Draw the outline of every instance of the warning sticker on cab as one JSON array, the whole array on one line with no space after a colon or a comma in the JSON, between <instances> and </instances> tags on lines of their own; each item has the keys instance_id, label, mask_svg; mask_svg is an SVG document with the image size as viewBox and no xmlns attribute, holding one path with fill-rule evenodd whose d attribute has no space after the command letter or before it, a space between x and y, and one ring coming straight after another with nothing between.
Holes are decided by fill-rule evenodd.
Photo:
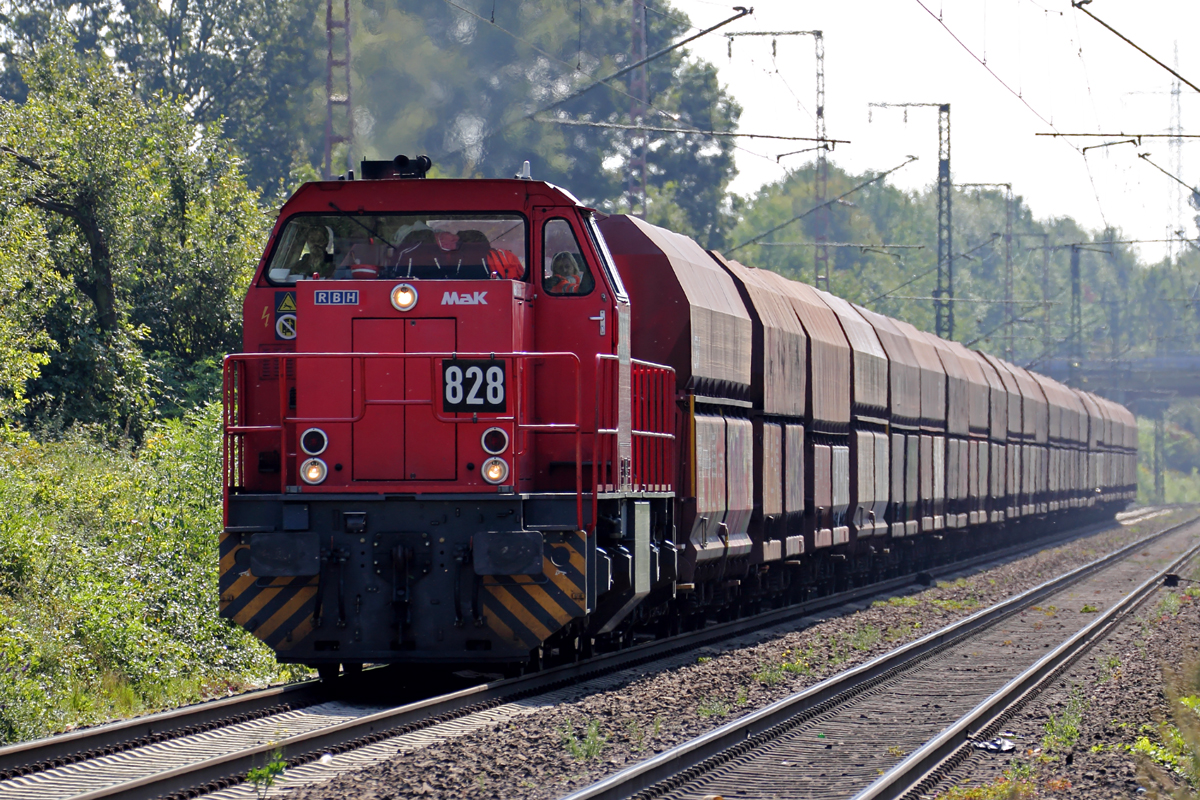
<instances>
[{"instance_id":1,"label":"warning sticker on cab","mask_svg":"<svg viewBox=\"0 0 1200 800\"><path fill-rule=\"evenodd\" d=\"M296 338L297 329L296 302L295 291L275 292L274 334L276 340L290 341Z\"/></svg>"},{"instance_id":2,"label":"warning sticker on cab","mask_svg":"<svg viewBox=\"0 0 1200 800\"><path fill-rule=\"evenodd\" d=\"M276 338L283 340L291 340L296 338L297 330L295 314L282 314L277 317L275 327Z\"/></svg>"},{"instance_id":3,"label":"warning sticker on cab","mask_svg":"<svg viewBox=\"0 0 1200 800\"><path fill-rule=\"evenodd\" d=\"M289 313L295 313L297 309L294 292L276 292L276 314Z\"/></svg>"}]
</instances>

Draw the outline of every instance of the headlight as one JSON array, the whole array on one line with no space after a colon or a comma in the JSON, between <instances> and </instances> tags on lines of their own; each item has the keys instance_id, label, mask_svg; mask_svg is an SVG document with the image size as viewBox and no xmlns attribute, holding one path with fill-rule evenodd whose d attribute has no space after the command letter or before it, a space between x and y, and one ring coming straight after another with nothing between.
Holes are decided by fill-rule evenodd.
<instances>
[{"instance_id":1,"label":"headlight","mask_svg":"<svg viewBox=\"0 0 1200 800\"><path fill-rule=\"evenodd\" d=\"M506 432L502 428L493 427L485 431L481 440L483 449L489 454L494 455L498 455L502 453L507 449L509 440Z\"/></svg>"},{"instance_id":2,"label":"headlight","mask_svg":"<svg viewBox=\"0 0 1200 800\"><path fill-rule=\"evenodd\" d=\"M415 287L410 284L403 283L395 286L391 291L390 297L392 305L399 311L409 311L416 305L418 298L418 293Z\"/></svg>"},{"instance_id":3,"label":"headlight","mask_svg":"<svg viewBox=\"0 0 1200 800\"><path fill-rule=\"evenodd\" d=\"M328 439L326 434L320 428L310 428L303 432L300 439L300 445L302 450L307 454L311 456L315 456L324 452L328 445Z\"/></svg>"},{"instance_id":4,"label":"headlight","mask_svg":"<svg viewBox=\"0 0 1200 800\"><path fill-rule=\"evenodd\" d=\"M481 469L481 473L485 481L491 484L499 484L505 481L509 474L509 467L503 458L490 458L484 462Z\"/></svg>"},{"instance_id":5,"label":"headlight","mask_svg":"<svg viewBox=\"0 0 1200 800\"><path fill-rule=\"evenodd\" d=\"M310 458L302 463L300 469L300 475L302 480L311 485L316 485L321 483L327 478L328 468L324 461L318 458Z\"/></svg>"}]
</instances>

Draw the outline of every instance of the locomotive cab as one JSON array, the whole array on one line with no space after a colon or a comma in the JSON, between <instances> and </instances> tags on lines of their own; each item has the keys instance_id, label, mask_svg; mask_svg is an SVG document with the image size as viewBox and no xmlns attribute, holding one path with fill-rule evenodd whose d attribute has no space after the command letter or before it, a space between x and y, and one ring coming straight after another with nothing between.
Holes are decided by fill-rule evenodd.
<instances>
[{"instance_id":1,"label":"locomotive cab","mask_svg":"<svg viewBox=\"0 0 1200 800\"><path fill-rule=\"evenodd\" d=\"M313 664L413 661L460 663L524 661L549 641L577 642L599 597L614 586L603 549L596 550L597 484L615 492L628 483L629 419L605 410L629 407L628 301L591 212L564 190L532 180L416 180L386 169L379 179L306 183L284 206L244 304L244 352L228 357L225 367L226 520L221 542L221 611L275 648L280 660Z\"/></svg>"}]
</instances>

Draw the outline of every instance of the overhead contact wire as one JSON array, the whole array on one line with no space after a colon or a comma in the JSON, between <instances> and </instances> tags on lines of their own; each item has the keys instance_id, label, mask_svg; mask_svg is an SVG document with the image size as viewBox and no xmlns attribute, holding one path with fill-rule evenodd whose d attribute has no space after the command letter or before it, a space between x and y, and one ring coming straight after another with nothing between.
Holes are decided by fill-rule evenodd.
<instances>
[{"instance_id":1,"label":"overhead contact wire","mask_svg":"<svg viewBox=\"0 0 1200 800\"><path fill-rule=\"evenodd\" d=\"M604 85L615 92L644 105L671 119L677 119L676 115L654 106L611 84L610 82L649 62L654 60L751 13L752 9L738 8L737 14L680 41L658 51L605 77L595 79L589 84L541 108L505 123L498 128L481 135L480 140L488 139L521 122L533 119L537 115L553 109L582 95L600 85ZM575 71L574 66L523 38L452 0L441 0L446 4L481 21L486 22L494 28L529 47L540 54ZM464 144L457 149L443 153L441 157L459 152L471 145Z\"/></svg>"},{"instance_id":2,"label":"overhead contact wire","mask_svg":"<svg viewBox=\"0 0 1200 800\"><path fill-rule=\"evenodd\" d=\"M753 244L783 228L821 209L832 205L863 188L876 182L897 171L918 159L914 156L909 156L906 161L857 185L839 196L813 207L770 229L741 243L725 252L729 254L749 245Z\"/></svg>"}]
</instances>

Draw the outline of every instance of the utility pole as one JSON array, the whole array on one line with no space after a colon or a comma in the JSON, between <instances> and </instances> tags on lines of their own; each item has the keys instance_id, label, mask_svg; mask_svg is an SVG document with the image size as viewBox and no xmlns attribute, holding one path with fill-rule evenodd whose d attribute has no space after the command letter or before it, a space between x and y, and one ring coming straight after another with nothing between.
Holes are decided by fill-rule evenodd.
<instances>
[{"instance_id":1,"label":"utility pole","mask_svg":"<svg viewBox=\"0 0 1200 800\"><path fill-rule=\"evenodd\" d=\"M1070 251L1071 305L1070 310L1070 351L1068 369L1069 385L1078 389L1080 385L1079 375L1083 359L1081 308L1080 245L1071 244Z\"/></svg>"},{"instance_id":2,"label":"utility pole","mask_svg":"<svg viewBox=\"0 0 1200 800\"><path fill-rule=\"evenodd\" d=\"M1154 448L1153 461L1154 483L1154 502L1160 505L1165 503L1164 451L1165 443L1165 409L1160 407L1154 419Z\"/></svg>"},{"instance_id":3,"label":"utility pole","mask_svg":"<svg viewBox=\"0 0 1200 800\"><path fill-rule=\"evenodd\" d=\"M1109 307L1109 326L1111 359L1114 365L1119 356L1120 340L1120 300L1115 300ZM1114 245L1115 233L1114 228L1108 227L1105 231L1105 237L1107 241L1106 254L1114 275L1118 272L1117 256Z\"/></svg>"},{"instance_id":4,"label":"utility pole","mask_svg":"<svg viewBox=\"0 0 1200 800\"><path fill-rule=\"evenodd\" d=\"M1006 317L1005 356L1006 360L1013 361L1015 336L1014 329L1016 317L1014 303L1014 284L1012 252L1012 243L1014 235L1012 230L1013 218L1013 200L1012 183L971 183L957 184L959 188L1002 188L1006 189L1005 202L1006 215L1005 222L1005 231L1003 235L1005 264L1004 273L1004 305Z\"/></svg>"},{"instance_id":5,"label":"utility pole","mask_svg":"<svg viewBox=\"0 0 1200 800\"><path fill-rule=\"evenodd\" d=\"M950 103L869 103L869 108L905 108L905 118L907 122L907 108L918 107L932 107L938 109L939 154L937 188L938 207L937 212L938 227L937 232L937 288L934 293L936 335L953 340L954 330L954 293L953 284L951 199L952 191L950 163ZM1007 239L1011 240L1011 232Z\"/></svg>"},{"instance_id":6,"label":"utility pole","mask_svg":"<svg viewBox=\"0 0 1200 800\"><path fill-rule=\"evenodd\" d=\"M816 215L816 236L817 246L814 257L814 284L818 289L829 290L829 250L826 245L829 236L830 220L830 209L826 204L828 172L826 139L824 54L823 31L815 30L810 33L814 38L816 63L816 136L819 141L817 145L816 200L818 207Z\"/></svg>"},{"instance_id":7,"label":"utility pole","mask_svg":"<svg viewBox=\"0 0 1200 800\"><path fill-rule=\"evenodd\" d=\"M1042 317L1041 322L1041 351L1044 357L1052 352L1052 346L1050 316L1051 295L1050 280L1050 253L1052 249L1050 242L1050 233L1029 233L1012 234L1017 238L1027 237L1038 238L1042 240L1042 246L1027 248L1031 250L1041 249L1042 253L1041 296ZM1011 251L1006 262L1006 275L1011 275ZM1009 223L1013 214L1009 213Z\"/></svg>"},{"instance_id":8,"label":"utility pole","mask_svg":"<svg viewBox=\"0 0 1200 800\"><path fill-rule=\"evenodd\" d=\"M726 33L731 57L733 38L741 36L771 37L773 55L776 47L776 38L784 36L812 36L815 44L816 76L816 155L814 192L817 209L815 215L816 229L815 233L816 247L814 254L814 287L829 291L829 249L827 245L830 226L830 210L826 204L828 175L827 152L829 148L826 132L825 104L824 40L822 30L802 31L762 31Z\"/></svg>"},{"instance_id":9,"label":"utility pole","mask_svg":"<svg viewBox=\"0 0 1200 800\"><path fill-rule=\"evenodd\" d=\"M1043 240L1043 258L1041 288L1042 292L1042 341L1044 353L1049 353L1051 346L1050 323L1050 251L1050 234L1042 234Z\"/></svg>"},{"instance_id":10,"label":"utility pole","mask_svg":"<svg viewBox=\"0 0 1200 800\"><path fill-rule=\"evenodd\" d=\"M342 0L342 17L336 19L334 14L335 0L326 0L326 27L327 49L326 78L326 117L324 143L323 177L328 180L333 178L333 152L335 145L344 143L348 145L346 157L348 165L353 165L353 139L354 135L351 70L351 49L350 0ZM339 88L344 82L344 94Z\"/></svg>"},{"instance_id":11,"label":"utility pole","mask_svg":"<svg viewBox=\"0 0 1200 800\"><path fill-rule=\"evenodd\" d=\"M938 225L938 294L939 300L935 304L937 334L947 339L953 339L954 333L953 278L951 212L952 189L950 167L950 104L939 105ZM1011 240L1011 233L1005 241Z\"/></svg>"},{"instance_id":12,"label":"utility pole","mask_svg":"<svg viewBox=\"0 0 1200 800\"><path fill-rule=\"evenodd\" d=\"M1171 131L1173 135L1170 141L1174 175L1183 175L1182 150L1181 91L1182 83L1178 80L1174 80L1171 85L1172 105L1172 118ZM1167 238L1171 240L1169 246L1169 257L1173 260L1175 252L1175 239L1181 229L1187 228L1182 223L1184 197L1182 184L1176 182L1174 187L1175 191L1175 204L1172 230L1167 231ZM1174 61L1175 71L1179 69L1178 52L1178 43L1176 39L1174 50Z\"/></svg>"},{"instance_id":13,"label":"utility pole","mask_svg":"<svg viewBox=\"0 0 1200 800\"><path fill-rule=\"evenodd\" d=\"M648 136L644 130L631 130L629 137L630 156L627 192L631 214L637 215L636 209L640 206L640 216L644 218L647 210L646 193L646 153ZM648 91L646 66L642 64L633 71L630 77L630 93L633 98L631 108L631 119L634 126L639 125L648 108ZM633 0L633 15L631 29L631 61L635 63L646 59L646 16L644 0Z\"/></svg>"}]
</instances>

